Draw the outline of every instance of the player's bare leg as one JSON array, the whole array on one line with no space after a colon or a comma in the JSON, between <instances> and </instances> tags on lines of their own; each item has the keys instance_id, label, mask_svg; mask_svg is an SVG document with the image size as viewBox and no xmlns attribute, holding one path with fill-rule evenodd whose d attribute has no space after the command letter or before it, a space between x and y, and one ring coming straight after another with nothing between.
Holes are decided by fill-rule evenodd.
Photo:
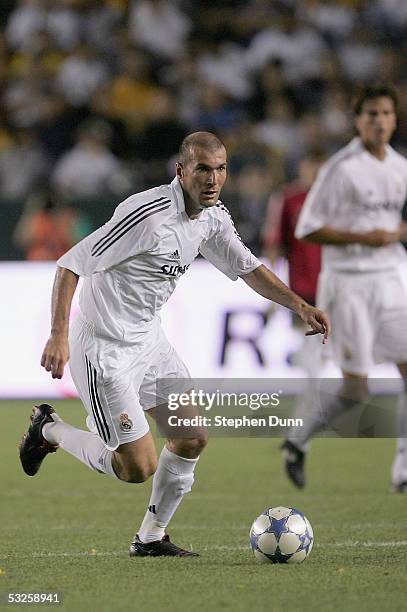
<instances>
[{"instance_id":1,"label":"player's bare leg","mask_svg":"<svg viewBox=\"0 0 407 612\"><path fill-rule=\"evenodd\" d=\"M407 493L407 363L397 365L401 376L404 382L404 389L398 399L397 421L396 426L398 438L397 441L396 454L391 471L391 491L398 493Z\"/></svg>"},{"instance_id":2,"label":"player's bare leg","mask_svg":"<svg viewBox=\"0 0 407 612\"><path fill-rule=\"evenodd\" d=\"M149 477L155 473L157 466L157 457L154 440L150 432L138 440L120 445L113 453L112 462L113 469L119 479L131 483L140 483L146 481Z\"/></svg>"},{"instance_id":3,"label":"player's bare leg","mask_svg":"<svg viewBox=\"0 0 407 612\"><path fill-rule=\"evenodd\" d=\"M174 546L167 539L166 528L186 493L190 492L194 481L194 471L199 457L207 442L207 431L201 427L196 427L187 434L192 437L168 438L163 448L159 458L157 470L154 476L151 496L147 510L141 526L130 547L130 556L156 556L169 553L165 552L165 547L172 546L174 556L196 556L196 553L191 553ZM163 405L149 411L160 427L166 431L163 422L169 416L167 405ZM196 407L181 407L177 412L177 416L192 417L198 414Z\"/></svg>"},{"instance_id":4,"label":"player's bare leg","mask_svg":"<svg viewBox=\"0 0 407 612\"><path fill-rule=\"evenodd\" d=\"M352 409L367 399L369 393L368 388L368 375L359 375L343 371L343 382L337 395L326 400L321 396L320 405L310 412L302 415L304 424L301 428L292 428L287 440L283 443L282 448L287 476L299 488L305 487L305 460L309 439L322 429L333 422L339 416L347 411Z\"/></svg>"}]
</instances>

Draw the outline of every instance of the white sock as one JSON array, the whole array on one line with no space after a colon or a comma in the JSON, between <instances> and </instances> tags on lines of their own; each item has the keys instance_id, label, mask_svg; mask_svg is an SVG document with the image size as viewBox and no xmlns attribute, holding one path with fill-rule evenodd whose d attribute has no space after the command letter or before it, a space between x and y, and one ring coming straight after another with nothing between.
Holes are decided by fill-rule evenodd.
<instances>
[{"instance_id":1,"label":"white sock","mask_svg":"<svg viewBox=\"0 0 407 612\"><path fill-rule=\"evenodd\" d=\"M194 479L194 470L197 463L198 459L189 459L181 457L172 452L165 446L160 455L158 466L153 479L152 492L148 508L138 533L141 541L147 543L156 540L161 540L165 533L165 529L179 505L184 495L191 490Z\"/></svg>"},{"instance_id":2,"label":"white sock","mask_svg":"<svg viewBox=\"0 0 407 612\"><path fill-rule=\"evenodd\" d=\"M303 341L294 356L294 363L304 369L309 379L316 379L320 378L323 366L322 351L322 344L319 334L314 336L304 337Z\"/></svg>"},{"instance_id":3,"label":"white sock","mask_svg":"<svg viewBox=\"0 0 407 612\"><path fill-rule=\"evenodd\" d=\"M312 431L314 427L313 421L321 422L320 395L321 380L320 378L323 365L321 340L319 335L304 338L303 342L294 357L295 364L303 368L307 375L306 387L303 394L300 394L295 401L295 412L294 417L302 418ZM303 452L308 452L310 434L302 428L298 430L293 427L289 434L288 439Z\"/></svg>"},{"instance_id":4,"label":"white sock","mask_svg":"<svg viewBox=\"0 0 407 612\"><path fill-rule=\"evenodd\" d=\"M398 437L395 458L392 465L391 473L392 483L398 485L407 481L407 393L405 392L399 395L396 428Z\"/></svg>"},{"instance_id":5,"label":"white sock","mask_svg":"<svg viewBox=\"0 0 407 612\"><path fill-rule=\"evenodd\" d=\"M64 422L56 413L52 413L53 423L46 423L42 429L42 434L47 441L52 444L57 444L66 451L93 470L110 475L117 478L112 466L112 458L113 452L107 449L101 439L95 434L74 427Z\"/></svg>"},{"instance_id":6,"label":"white sock","mask_svg":"<svg viewBox=\"0 0 407 612\"><path fill-rule=\"evenodd\" d=\"M358 401L347 398L337 395L329 397L321 394L319 401L311 403L304 402L302 408L295 414L295 418L303 418L303 426L292 427L287 438L298 448L303 452L307 452L309 439L316 433L334 421L337 417L358 405Z\"/></svg>"}]
</instances>

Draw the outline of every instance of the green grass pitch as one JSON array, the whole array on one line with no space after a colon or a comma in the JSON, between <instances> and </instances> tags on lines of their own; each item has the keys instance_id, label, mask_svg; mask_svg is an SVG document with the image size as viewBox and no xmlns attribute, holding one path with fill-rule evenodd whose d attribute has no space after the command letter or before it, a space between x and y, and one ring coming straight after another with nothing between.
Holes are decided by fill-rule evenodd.
<instances>
[{"instance_id":1,"label":"green grass pitch","mask_svg":"<svg viewBox=\"0 0 407 612\"><path fill-rule=\"evenodd\" d=\"M287 612L405 610L407 587L407 496L389 494L389 472L394 446L394 440L316 440L308 461L309 486L300 493L285 479L278 450L279 440L257 439L213 439L198 464L193 492L186 497L169 530L175 543L198 550L202 556L196 559L130 559L127 554L128 545L144 514L151 484L126 484L92 472L61 450L47 458L38 476L30 478L23 474L18 463L17 442L27 427L30 401L0 403L1 418L0 591L61 591L65 597L63 606L46 608L77 612L93 610L98 612L211 610ZM308 560L297 566L257 565L248 546L248 532L253 519L266 508L275 505L296 506L306 514L314 527L315 546ZM60 415L73 424L84 426L83 410L77 401L56 403Z\"/></svg>"}]
</instances>

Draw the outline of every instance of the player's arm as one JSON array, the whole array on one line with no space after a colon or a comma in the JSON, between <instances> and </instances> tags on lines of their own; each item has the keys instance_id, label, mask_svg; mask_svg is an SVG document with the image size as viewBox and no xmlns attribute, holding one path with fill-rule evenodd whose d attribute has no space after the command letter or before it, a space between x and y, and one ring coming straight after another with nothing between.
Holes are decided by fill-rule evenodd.
<instances>
[{"instance_id":1,"label":"player's arm","mask_svg":"<svg viewBox=\"0 0 407 612\"><path fill-rule=\"evenodd\" d=\"M354 232L346 230L339 230L326 225L317 230L301 237L304 241L325 245L332 245L343 246L351 244L359 244L372 247L381 247L402 240L402 235L401 228L396 231L390 231L378 229L363 233L361 232ZM405 235L407 238L407 223L404 229Z\"/></svg>"},{"instance_id":2,"label":"player's arm","mask_svg":"<svg viewBox=\"0 0 407 612\"><path fill-rule=\"evenodd\" d=\"M53 378L62 378L64 368L69 359L69 348L68 341L69 319L72 301L78 282L79 276L67 268L62 267L58 267L55 277L52 294L51 317L51 333L43 352L41 360L41 364L46 370L51 372Z\"/></svg>"},{"instance_id":3,"label":"player's arm","mask_svg":"<svg viewBox=\"0 0 407 612\"><path fill-rule=\"evenodd\" d=\"M240 277L255 291L262 296L288 308L294 312L306 323L311 326L312 330L306 332L306 335L323 334L323 342L325 343L331 331L329 319L325 313L318 309L311 306L291 290L272 272L265 265L261 265L249 273Z\"/></svg>"}]
</instances>

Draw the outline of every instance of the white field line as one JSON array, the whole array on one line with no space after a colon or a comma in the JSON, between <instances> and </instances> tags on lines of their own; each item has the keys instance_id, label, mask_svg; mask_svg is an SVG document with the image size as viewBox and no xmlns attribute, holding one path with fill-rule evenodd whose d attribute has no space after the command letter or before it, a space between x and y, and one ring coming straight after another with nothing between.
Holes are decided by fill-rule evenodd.
<instances>
[{"instance_id":1,"label":"white field line","mask_svg":"<svg viewBox=\"0 0 407 612\"><path fill-rule=\"evenodd\" d=\"M92 557L105 557L126 556L126 550L112 551L97 551L95 548L88 551L74 552L42 552L1 554L0 559L6 559L22 557L27 558L27 556L34 558L69 558ZM379 541L375 542L371 541L349 541L329 543L321 543L316 545L315 548L329 549L336 548L396 548L407 547L407 540L402 540L398 541ZM199 547L199 552L212 551L224 551L228 552L249 551L250 549L249 545L245 546L242 545L238 546L216 545L210 546Z\"/></svg>"},{"instance_id":2,"label":"white field line","mask_svg":"<svg viewBox=\"0 0 407 612\"><path fill-rule=\"evenodd\" d=\"M53 525L47 525L47 531L63 531L67 532L90 531L94 530L92 526L84 526L80 524L76 526L71 523L57 523ZM176 526L179 531L186 530L212 532L225 532L225 527L221 524L218 528L216 525L198 524L184 524ZM353 523L347 527L348 530L357 531L369 529L379 530L380 529L391 529L391 524L387 523L379 523ZM227 525L226 531L232 531L249 532L250 526L243 524L234 524L232 523ZM318 532L323 532L325 528L330 529L332 528L332 523L318 523ZM9 533L14 530L20 532L22 527L17 526L7 526L6 532ZM2 529L0 524L0 534Z\"/></svg>"},{"instance_id":3,"label":"white field line","mask_svg":"<svg viewBox=\"0 0 407 612\"><path fill-rule=\"evenodd\" d=\"M177 529L180 531L184 530L207 531L226 531L225 530L249 531L250 529L247 524L238 524L232 523L227 525L227 527L222 526L216 527L216 525L194 524L177 524ZM371 523L366 522L362 523L353 523L346 528L353 530L376 529L387 529L391 528L391 524L388 522L383 522L381 523L377 522ZM326 528L332 529L332 522L318 522L314 532L317 528L319 533ZM405 526L407 529L407 519L405 522Z\"/></svg>"}]
</instances>

